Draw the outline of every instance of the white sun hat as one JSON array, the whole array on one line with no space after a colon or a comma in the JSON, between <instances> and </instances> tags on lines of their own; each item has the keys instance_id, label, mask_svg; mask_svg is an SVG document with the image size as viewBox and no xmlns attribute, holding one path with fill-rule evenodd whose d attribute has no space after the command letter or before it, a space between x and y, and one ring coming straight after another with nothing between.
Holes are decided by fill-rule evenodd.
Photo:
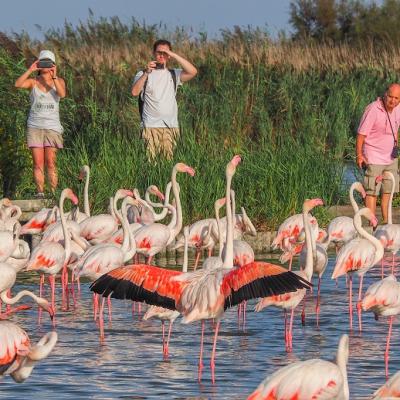
<instances>
[{"instance_id":1,"label":"white sun hat","mask_svg":"<svg viewBox=\"0 0 400 400\"><path fill-rule=\"evenodd\" d=\"M50 59L54 64L55 62L55 56L53 52L49 50L42 50L39 55L38 59L41 60L46 59Z\"/></svg>"}]
</instances>

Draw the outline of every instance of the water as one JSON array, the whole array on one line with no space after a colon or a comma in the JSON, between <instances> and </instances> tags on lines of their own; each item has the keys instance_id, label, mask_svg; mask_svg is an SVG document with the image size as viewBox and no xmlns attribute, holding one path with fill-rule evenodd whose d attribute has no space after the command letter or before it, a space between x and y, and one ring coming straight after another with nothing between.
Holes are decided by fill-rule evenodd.
<instances>
[{"instance_id":1,"label":"water","mask_svg":"<svg viewBox=\"0 0 400 400\"><path fill-rule=\"evenodd\" d=\"M16 384L8 375L0 383L0 399L24 399L28 397L44 399L75 399L80 398L103 399L245 399L267 375L292 362L312 358L323 358L331 361L335 356L340 335L349 332L345 280L341 279L338 287L329 278L335 261L332 254L322 285L322 297L320 327L316 327L314 305L308 300L306 326L301 326L300 309L296 313L293 336L293 352L288 354L284 349L282 311L274 308L267 308L259 313L252 312L256 301L249 301L247 309L247 328L245 334L238 329L236 308L227 311L223 319L217 347L216 370L216 383L212 384L208 365L212 344L211 323L206 323L205 357L202 384L197 383L197 361L200 337L200 323L182 324L179 319L175 322L170 345L170 359L163 362L161 340L161 323L156 320L143 321L136 315L132 318L130 302L113 300L113 326L105 325L105 342L100 344L98 330L92 318L91 294L88 283L83 284L78 306L75 311L57 313L57 329L59 340L52 354L36 366L31 376L22 384ZM384 318L377 322L370 313L363 313L364 332L359 335L356 317L354 331L350 336L350 356L348 371L351 399L367 399L385 381L384 370L384 354L388 323ZM12 320L26 330L34 343L51 328L50 319L45 315L41 326L37 326L37 308L15 315ZM395 373L400 364L400 347L399 326L394 324L390 355L390 375ZM37 292L38 275L24 273L12 293L26 288ZM376 266L365 278L365 288L379 278L379 270ZM266 260L262 255L257 258Z\"/></svg>"}]
</instances>

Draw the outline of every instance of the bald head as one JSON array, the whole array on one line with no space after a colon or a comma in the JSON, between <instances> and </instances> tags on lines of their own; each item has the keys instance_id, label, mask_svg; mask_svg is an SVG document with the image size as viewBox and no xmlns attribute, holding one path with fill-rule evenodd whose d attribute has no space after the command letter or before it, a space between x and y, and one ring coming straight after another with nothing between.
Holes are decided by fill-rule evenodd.
<instances>
[{"instance_id":1,"label":"bald head","mask_svg":"<svg viewBox=\"0 0 400 400\"><path fill-rule=\"evenodd\" d=\"M400 84L396 83L391 83L393 84L390 84L385 93L384 100L385 105L388 111L391 112L400 102Z\"/></svg>"}]
</instances>

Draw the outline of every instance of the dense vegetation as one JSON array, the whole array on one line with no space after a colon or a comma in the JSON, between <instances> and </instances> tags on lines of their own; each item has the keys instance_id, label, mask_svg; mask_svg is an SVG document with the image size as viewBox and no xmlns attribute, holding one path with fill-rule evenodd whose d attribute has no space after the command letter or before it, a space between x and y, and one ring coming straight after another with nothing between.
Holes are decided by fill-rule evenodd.
<instances>
[{"instance_id":1,"label":"dense vegetation","mask_svg":"<svg viewBox=\"0 0 400 400\"><path fill-rule=\"evenodd\" d=\"M2 182L2 194L19 198L30 197L34 191L29 153L25 145L25 125L29 106L28 92L14 90L13 83L43 47L56 51L60 75L67 80L68 96L61 104L62 122L65 128L65 150L59 153L60 187L69 186L81 190L76 178L81 165L87 163L93 168L90 195L94 213L104 208L110 195L119 187L138 187L141 191L152 182L164 189L174 162L183 161L197 169L196 178L180 177L186 221L211 215L215 199L223 195L224 166L234 153L244 157L234 182L239 206L244 204L250 216L260 224L274 226L290 213L297 211L306 197L322 197L329 206L346 198L342 187L343 161L353 156L355 130L364 107L378 96L388 83L394 80L400 57L398 49L393 46L377 52L372 45L356 52L347 44L297 43L289 40L275 43L261 29L223 31L220 40L209 40L205 34L192 39L182 28L170 33L162 26L144 26L134 20L125 25L117 18L95 20L91 18L77 27L66 24L63 29L47 31L44 42L35 42L25 35L0 36L0 170ZM199 70L198 77L180 89L178 95L182 135L173 160L169 162L162 160L150 165L145 156L143 144L139 138L139 119L136 100L129 94L133 75L151 56L151 45L159 35L171 39L175 46L174 50L192 60Z\"/></svg>"}]
</instances>

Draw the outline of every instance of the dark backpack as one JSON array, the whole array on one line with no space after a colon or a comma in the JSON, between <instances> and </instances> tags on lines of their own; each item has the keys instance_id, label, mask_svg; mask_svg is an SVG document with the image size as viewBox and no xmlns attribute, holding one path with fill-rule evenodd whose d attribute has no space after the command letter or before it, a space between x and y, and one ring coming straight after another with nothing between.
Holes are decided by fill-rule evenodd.
<instances>
[{"instance_id":1,"label":"dark backpack","mask_svg":"<svg viewBox=\"0 0 400 400\"><path fill-rule=\"evenodd\" d=\"M138 97L138 106L139 110L140 120L143 121L143 116L144 100L145 92L147 84L147 78L142 89L142 90L139 96ZM177 82L176 71L173 69L168 69L172 77L174 85L175 91L176 94L177 86Z\"/></svg>"}]
</instances>

